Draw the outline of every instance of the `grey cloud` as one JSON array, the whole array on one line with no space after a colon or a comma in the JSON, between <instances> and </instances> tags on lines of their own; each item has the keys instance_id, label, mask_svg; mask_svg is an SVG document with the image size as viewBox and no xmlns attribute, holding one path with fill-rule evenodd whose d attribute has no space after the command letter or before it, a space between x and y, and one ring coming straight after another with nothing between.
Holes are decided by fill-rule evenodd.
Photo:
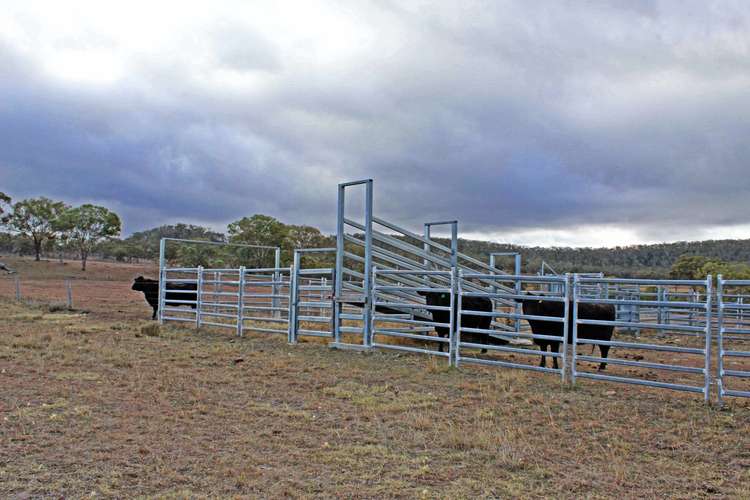
<instances>
[{"instance_id":1,"label":"grey cloud","mask_svg":"<svg viewBox=\"0 0 750 500\"><path fill-rule=\"evenodd\" d=\"M197 74L187 53L166 61L150 56L130 61L130 75L112 86L95 88L61 83L24 59L19 48L5 40L0 56L8 72L0 87L0 166L3 188L18 197L44 194L72 201L94 199L119 207L129 231L177 219L219 225L256 211L334 231L336 182L364 177L375 177L377 213L415 227L424 220L458 217L465 231L489 233L598 224L632 228L649 237L676 226L699 235L706 227L747 223L750 96L750 9L743 3L627 2L457 3L452 7L411 8L395 2L388 7L364 2L352 5L363 28L382 35L370 49L334 65L303 61L240 20L209 22L195 35L209 54ZM204 78L224 68L250 79L244 84L207 84Z\"/></svg>"}]
</instances>

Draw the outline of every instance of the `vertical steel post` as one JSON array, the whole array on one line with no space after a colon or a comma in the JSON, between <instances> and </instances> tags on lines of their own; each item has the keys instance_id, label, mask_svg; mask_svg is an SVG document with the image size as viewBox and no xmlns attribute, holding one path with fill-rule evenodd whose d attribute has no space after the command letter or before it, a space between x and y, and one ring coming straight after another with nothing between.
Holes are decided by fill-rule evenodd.
<instances>
[{"instance_id":1,"label":"vertical steel post","mask_svg":"<svg viewBox=\"0 0 750 500\"><path fill-rule=\"evenodd\" d=\"M455 359L457 350L456 337L456 330L460 329L460 324L458 321L457 308L463 297L456 295L456 283L459 279L458 254L458 221L451 221L451 260L451 275L450 279L451 289L451 306L449 315L450 319L449 340L450 347L449 354L449 366L455 366Z\"/></svg>"},{"instance_id":2,"label":"vertical steel post","mask_svg":"<svg viewBox=\"0 0 750 500\"><path fill-rule=\"evenodd\" d=\"M332 290L331 297L331 316L329 325L331 333L331 336L336 342L337 322L336 311L337 303L335 295L335 286L336 278L338 274L337 270L335 267L331 269L331 279L333 283L331 290Z\"/></svg>"},{"instance_id":3,"label":"vertical steel post","mask_svg":"<svg viewBox=\"0 0 750 500\"><path fill-rule=\"evenodd\" d=\"M723 344L724 322L723 277L720 273L717 277L717 324L717 345L718 349L717 358L717 402L719 407L721 407L723 403L722 399L724 394L723 380L724 370L723 366L724 348Z\"/></svg>"},{"instance_id":4,"label":"vertical steel post","mask_svg":"<svg viewBox=\"0 0 750 500\"><path fill-rule=\"evenodd\" d=\"M521 253L516 253L514 257L514 272L516 276L520 276L522 272L521 267ZM518 278L516 278L514 292L516 295L520 295L522 291L522 285L521 280ZM515 333L520 333L521 323L521 319L517 316L514 321L514 329ZM522 305L515 300L515 313L519 315L522 313Z\"/></svg>"},{"instance_id":5,"label":"vertical steel post","mask_svg":"<svg viewBox=\"0 0 750 500\"><path fill-rule=\"evenodd\" d=\"M449 366L456 366L457 345L456 340L456 331L460 329L460 326L458 314L458 308L462 298L460 295L457 295L457 282L459 278L459 274L460 270L455 266L451 268L450 289L450 303L451 305L449 315L449 351L448 362Z\"/></svg>"},{"instance_id":6,"label":"vertical steel post","mask_svg":"<svg viewBox=\"0 0 750 500\"><path fill-rule=\"evenodd\" d=\"M431 226L429 223L425 223L423 233L424 238L428 240L431 239ZM432 268L431 263L426 257L423 257L423 265L425 270L429 270ZM423 249L425 253L431 253L431 245L425 242L423 245ZM425 277L429 280L429 276Z\"/></svg>"},{"instance_id":7,"label":"vertical steel post","mask_svg":"<svg viewBox=\"0 0 750 500\"><path fill-rule=\"evenodd\" d=\"M365 184L366 189L365 208L365 264L364 275L365 307L363 308L364 332L364 345L368 347L372 344L371 319L371 312L368 306L372 301L372 285L371 281L372 259L373 250L372 245L373 191L373 183L372 179L368 179Z\"/></svg>"},{"instance_id":8,"label":"vertical steel post","mask_svg":"<svg viewBox=\"0 0 750 500\"><path fill-rule=\"evenodd\" d=\"M377 285L377 266L373 266L372 271L372 279L373 287L371 295L372 299L367 309L369 310L369 320L370 324L369 326L370 336L369 341L364 344L371 346L373 341L374 337L375 328L374 327L376 307L375 304L378 298Z\"/></svg>"},{"instance_id":9,"label":"vertical steel post","mask_svg":"<svg viewBox=\"0 0 750 500\"><path fill-rule=\"evenodd\" d=\"M204 270L203 266L198 266L197 271L196 301L196 328L199 329L201 328L201 321L203 286L204 276Z\"/></svg>"},{"instance_id":10,"label":"vertical steel post","mask_svg":"<svg viewBox=\"0 0 750 500\"><path fill-rule=\"evenodd\" d=\"M737 312L738 327L740 327L744 326L744 320L743 309L744 308L740 307ZM744 297L740 296L738 296L737 301L738 305L742 306L744 302Z\"/></svg>"},{"instance_id":11,"label":"vertical steel post","mask_svg":"<svg viewBox=\"0 0 750 500\"><path fill-rule=\"evenodd\" d=\"M710 370L711 364L711 341L712 319L712 276L709 274L706 279L706 314L705 337L705 344L704 389L704 399L705 403L709 403L710 397L710 390L711 374Z\"/></svg>"},{"instance_id":12,"label":"vertical steel post","mask_svg":"<svg viewBox=\"0 0 750 500\"><path fill-rule=\"evenodd\" d=\"M691 307L689 312L688 313L688 326L693 326L693 319L695 316L695 309ZM694 290L690 292L690 302L694 302L697 303L698 299L697 294L695 290Z\"/></svg>"},{"instance_id":13,"label":"vertical steel post","mask_svg":"<svg viewBox=\"0 0 750 500\"><path fill-rule=\"evenodd\" d=\"M288 344L297 344L297 333L298 325L297 321L298 313L298 290L299 270L301 258L300 253L295 249L293 259L293 264L290 270L290 295L289 314L288 337Z\"/></svg>"},{"instance_id":14,"label":"vertical steel post","mask_svg":"<svg viewBox=\"0 0 750 500\"><path fill-rule=\"evenodd\" d=\"M457 244L458 246L458 222L454 220L451 224L451 267L458 267L458 261L457 257L458 251Z\"/></svg>"},{"instance_id":15,"label":"vertical steel post","mask_svg":"<svg viewBox=\"0 0 750 500\"><path fill-rule=\"evenodd\" d=\"M571 385L575 385L576 381L577 348L578 332L578 307L579 285L579 279L578 274L574 274L573 279L573 316L571 324L573 329L572 340L571 364L570 362L571 370Z\"/></svg>"},{"instance_id":16,"label":"vertical steel post","mask_svg":"<svg viewBox=\"0 0 750 500\"><path fill-rule=\"evenodd\" d=\"M15 277L15 293L16 301L20 301L21 299L21 292L20 279L19 277Z\"/></svg>"},{"instance_id":17,"label":"vertical steel post","mask_svg":"<svg viewBox=\"0 0 750 500\"><path fill-rule=\"evenodd\" d=\"M496 253L490 253L489 266L490 264L490 274L494 276L496 274L495 270L496 266ZM498 289L497 285L497 281L493 280L492 284L490 289L493 294L497 294ZM495 300L494 296L491 300L493 307L493 311L494 309Z\"/></svg>"},{"instance_id":18,"label":"vertical steel post","mask_svg":"<svg viewBox=\"0 0 750 500\"><path fill-rule=\"evenodd\" d=\"M328 285L328 279L324 276L320 278L321 289L319 295L319 302L322 304L325 298L325 289ZM323 318L324 312L324 308L319 304L318 311L318 316Z\"/></svg>"},{"instance_id":19,"label":"vertical steel post","mask_svg":"<svg viewBox=\"0 0 750 500\"><path fill-rule=\"evenodd\" d=\"M281 262L281 251L280 247L275 248L274 261L274 272L272 276L273 283L272 288L272 307L274 307L273 316L275 319L279 319L281 315L279 309L279 298L276 296L279 295L280 289L279 283L282 279L282 275L279 271Z\"/></svg>"},{"instance_id":20,"label":"vertical steel post","mask_svg":"<svg viewBox=\"0 0 750 500\"><path fill-rule=\"evenodd\" d=\"M657 324L663 324L663 305L658 305L657 308ZM664 288L660 285L657 286L656 301L662 302L663 300ZM663 333L662 329L659 331Z\"/></svg>"},{"instance_id":21,"label":"vertical steel post","mask_svg":"<svg viewBox=\"0 0 750 500\"><path fill-rule=\"evenodd\" d=\"M237 308L237 337L243 337L244 317L244 303L245 281L246 270L245 266L240 266L239 271L238 287Z\"/></svg>"},{"instance_id":22,"label":"vertical steel post","mask_svg":"<svg viewBox=\"0 0 750 500\"><path fill-rule=\"evenodd\" d=\"M335 343L341 343L340 318L342 304L341 300L343 292L343 274L345 243L344 225L345 193L345 186L339 184L338 188L337 207L337 222L336 257L334 286L333 303L333 334Z\"/></svg>"},{"instance_id":23,"label":"vertical steel post","mask_svg":"<svg viewBox=\"0 0 750 500\"><path fill-rule=\"evenodd\" d=\"M166 286L167 286L166 279L167 274L166 267L166 257L165 255L166 241L163 237L160 241L159 270L159 285L158 308L158 320L160 325L164 323L165 292Z\"/></svg>"},{"instance_id":24,"label":"vertical steel post","mask_svg":"<svg viewBox=\"0 0 750 500\"><path fill-rule=\"evenodd\" d=\"M67 303L67 307L70 311L73 307L72 288L71 281L70 279L66 279L65 281L66 291Z\"/></svg>"},{"instance_id":25,"label":"vertical steel post","mask_svg":"<svg viewBox=\"0 0 750 500\"><path fill-rule=\"evenodd\" d=\"M561 382L565 384L567 377L568 364L567 361L568 357L567 354L569 345L568 341L570 318L570 273L565 273L564 292L564 315L562 352L561 367L562 365L561 376ZM576 351L575 343L573 343L573 350Z\"/></svg>"},{"instance_id":26,"label":"vertical steel post","mask_svg":"<svg viewBox=\"0 0 750 500\"><path fill-rule=\"evenodd\" d=\"M455 328L453 333L455 349L453 356L454 367L459 367L461 358L460 350L461 338L461 330L460 326L462 317L462 300L463 289L462 285L463 277L463 270L459 268L457 272L456 289L457 298L455 307L456 311L456 323L457 327Z\"/></svg>"}]
</instances>

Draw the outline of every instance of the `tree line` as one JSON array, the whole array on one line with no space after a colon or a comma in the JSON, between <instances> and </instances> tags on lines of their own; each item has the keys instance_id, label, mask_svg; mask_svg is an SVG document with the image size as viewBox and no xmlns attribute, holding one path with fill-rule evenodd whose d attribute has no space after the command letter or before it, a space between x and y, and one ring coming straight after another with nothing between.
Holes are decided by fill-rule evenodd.
<instances>
[{"instance_id":1,"label":"tree line","mask_svg":"<svg viewBox=\"0 0 750 500\"><path fill-rule=\"evenodd\" d=\"M160 240L165 237L223 243L263 245L281 248L281 265L289 266L295 248L335 247L335 236L324 234L313 226L286 224L271 216L258 214L242 218L228 224L226 234L198 225L182 223L161 226L135 233L125 238L120 238L121 222L119 215L104 207L88 204L72 207L63 202L42 197L22 200L14 203L7 195L0 193L0 221L6 232L0 232L0 251L34 255L37 261L43 253L52 254L74 253L81 261L83 270L90 255L119 261L154 260L158 258ZM530 247L476 240L459 239L459 251L486 262L492 252L520 252L522 256L522 273L537 274L544 262L558 272L603 272L607 275L629 277L670 277L685 279L700 279L709 274L722 274L729 279L750 279L750 240L715 240L638 245L610 248ZM273 250L179 244L167 247L167 259L192 266L216 267L244 265L250 267L265 267L273 264ZM331 255L315 255L310 257L312 266L329 266L333 264ZM511 270L512 265L510 260L497 265ZM448 239L434 238L448 246Z\"/></svg>"},{"instance_id":2,"label":"tree line","mask_svg":"<svg viewBox=\"0 0 750 500\"><path fill-rule=\"evenodd\" d=\"M118 215L104 207L90 204L73 207L61 201L57 201L44 197L26 199L13 203L10 197L0 192L0 223L10 231L10 240L14 235L30 242L34 249L35 260L39 261L44 245L54 242L60 247L65 246L74 248L80 257L82 268L85 272L88 258L98 243L120 235L121 229L121 222Z\"/></svg>"}]
</instances>

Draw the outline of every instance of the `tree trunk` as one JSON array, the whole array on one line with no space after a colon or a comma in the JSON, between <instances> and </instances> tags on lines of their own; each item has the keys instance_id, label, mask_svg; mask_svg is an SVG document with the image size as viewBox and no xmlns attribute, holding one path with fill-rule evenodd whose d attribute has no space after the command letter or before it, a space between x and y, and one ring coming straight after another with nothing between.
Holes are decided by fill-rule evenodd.
<instances>
[{"instance_id":1,"label":"tree trunk","mask_svg":"<svg viewBox=\"0 0 750 500\"><path fill-rule=\"evenodd\" d=\"M86 272L87 255L88 257L87 252L83 251L81 251L81 258L82 266L81 270Z\"/></svg>"},{"instance_id":2,"label":"tree trunk","mask_svg":"<svg viewBox=\"0 0 750 500\"><path fill-rule=\"evenodd\" d=\"M40 261L41 247L42 242L35 239L34 239L35 259L35 261Z\"/></svg>"}]
</instances>

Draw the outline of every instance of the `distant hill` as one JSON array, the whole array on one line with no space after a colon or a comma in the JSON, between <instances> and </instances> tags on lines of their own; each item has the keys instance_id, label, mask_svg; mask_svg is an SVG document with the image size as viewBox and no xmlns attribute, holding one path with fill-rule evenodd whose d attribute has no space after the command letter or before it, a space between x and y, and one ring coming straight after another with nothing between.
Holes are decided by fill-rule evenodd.
<instances>
[{"instance_id":1,"label":"distant hill","mask_svg":"<svg viewBox=\"0 0 750 500\"><path fill-rule=\"evenodd\" d=\"M491 252L521 252L523 273L527 274L539 272L543 261L559 272L595 272L602 271L609 275L625 277L666 277L675 261L683 255L704 257L729 263L750 263L750 239L712 240L625 246L608 248L533 247L474 240L459 239L460 251L488 263ZM165 237L206 240L217 242L227 241L227 235L204 227L182 223L177 223L135 233L124 239L115 239L102 243L97 250L97 257L129 261L136 259L154 259L158 257L160 238ZM335 236L324 236L314 227L288 225L278 222L286 230L281 232L277 242L265 234L266 244L278 245L283 247L282 262L287 266L291 260L291 248L335 245ZM27 238L0 232L0 253L29 254L31 245ZM44 250L47 255L63 255L50 239ZM507 262L498 261L499 266L507 270L512 269L512 262L509 258ZM248 234L244 241L256 241L256 235ZM75 255L74 250L65 249L65 255ZM449 240L442 238L434 238L447 245Z\"/></svg>"},{"instance_id":2,"label":"distant hill","mask_svg":"<svg viewBox=\"0 0 750 500\"><path fill-rule=\"evenodd\" d=\"M603 271L607 274L625 277L665 277L676 260L683 255L699 255L724 261L750 263L750 239L732 240L712 240L638 245L609 248L532 247L496 243L485 241L459 239L459 251L487 262L491 252L521 252L524 273L536 273L544 261L559 272L594 272ZM510 259L507 264L497 264L509 270L512 266ZM443 242L450 240L435 238Z\"/></svg>"}]
</instances>

